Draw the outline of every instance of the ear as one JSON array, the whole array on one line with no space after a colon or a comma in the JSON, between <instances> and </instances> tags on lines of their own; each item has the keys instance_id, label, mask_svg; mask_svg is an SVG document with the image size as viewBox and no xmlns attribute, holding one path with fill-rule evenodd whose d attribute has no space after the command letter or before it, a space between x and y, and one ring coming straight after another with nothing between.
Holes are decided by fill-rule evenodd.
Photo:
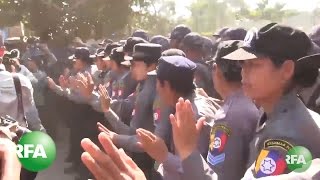
<instances>
[{"instance_id":1,"label":"ear","mask_svg":"<svg viewBox=\"0 0 320 180\"><path fill-rule=\"evenodd\" d=\"M295 68L295 64L293 60L287 60L282 64L282 69L281 67L282 71L283 77L287 82L289 80L293 77Z\"/></svg>"}]
</instances>

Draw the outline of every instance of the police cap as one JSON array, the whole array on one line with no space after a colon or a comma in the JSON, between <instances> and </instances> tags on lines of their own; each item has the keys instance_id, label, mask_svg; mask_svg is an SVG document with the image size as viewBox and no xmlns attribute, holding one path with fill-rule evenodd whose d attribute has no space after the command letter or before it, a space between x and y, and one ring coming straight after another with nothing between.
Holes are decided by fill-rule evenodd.
<instances>
[{"instance_id":1,"label":"police cap","mask_svg":"<svg viewBox=\"0 0 320 180\"><path fill-rule=\"evenodd\" d=\"M161 45L150 43L139 43L134 46L133 56L133 61L146 61L157 62L158 60L161 56L162 48L161 50Z\"/></svg>"},{"instance_id":2,"label":"police cap","mask_svg":"<svg viewBox=\"0 0 320 180\"><path fill-rule=\"evenodd\" d=\"M191 29L185 25L179 25L175 27L171 33L170 38L171 39L175 39L180 41L181 40L188 34L191 32Z\"/></svg>"}]
</instances>

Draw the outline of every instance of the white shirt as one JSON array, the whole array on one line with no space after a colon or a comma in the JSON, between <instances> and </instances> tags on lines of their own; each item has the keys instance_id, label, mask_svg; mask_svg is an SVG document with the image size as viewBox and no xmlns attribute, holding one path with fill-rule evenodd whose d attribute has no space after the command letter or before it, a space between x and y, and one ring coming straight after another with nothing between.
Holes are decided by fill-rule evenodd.
<instances>
[{"instance_id":1,"label":"white shirt","mask_svg":"<svg viewBox=\"0 0 320 180\"><path fill-rule=\"evenodd\" d=\"M23 119L23 115L18 113L18 101L12 74L4 69L1 65L0 67L0 116L8 115L18 121L21 126L26 127L26 125ZM18 73L19 78L21 83L23 107L24 107L24 115L26 118L29 126L28 128L33 131L38 130L44 130L41 124L39 117L38 112L35 105L33 97L33 89L30 80L26 77Z\"/></svg>"}]
</instances>

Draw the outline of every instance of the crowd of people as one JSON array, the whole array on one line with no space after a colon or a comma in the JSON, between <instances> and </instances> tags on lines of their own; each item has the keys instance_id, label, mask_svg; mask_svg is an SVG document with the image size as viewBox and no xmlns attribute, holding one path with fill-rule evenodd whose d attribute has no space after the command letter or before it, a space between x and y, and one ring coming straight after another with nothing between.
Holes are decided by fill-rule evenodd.
<instances>
[{"instance_id":1,"label":"crowd of people","mask_svg":"<svg viewBox=\"0 0 320 180\"><path fill-rule=\"evenodd\" d=\"M117 180L128 179L147 180L193 180L197 179L224 180L257 179L320 179L320 118L319 114L320 96L320 80L319 76L320 60L320 27L315 28L312 34L308 35L299 29L271 22L259 29L223 28L209 38L200 35L184 25L179 25L174 28L168 38L160 35L149 38L148 33L142 30L135 31L128 39L115 42L109 39L104 40L94 52L82 43L75 44L71 49L72 54L62 60L49 50L47 45L30 37L26 51L20 56L20 50L12 48L4 52L0 66L0 116L9 115L18 121L20 125L34 131L46 132L56 140L59 136L59 129L62 123L70 129L70 149L66 162L72 162L70 168L65 169L65 173L77 172L78 179ZM35 179L37 174L26 170L20 167L9 149L15 145L7 141L7 136L1 136L0 144L9 148L0 148L3 152L2 161L10 164L2 163L2 178L7 179ZM303 146L311 152L313 160L310 167L304 172L298 173L288 167L286 160L287 152L297 146ZM15 75L19 78L22 91L22 105L17 95L17 85L14 79Z\"/></svg>"}]
</instances>

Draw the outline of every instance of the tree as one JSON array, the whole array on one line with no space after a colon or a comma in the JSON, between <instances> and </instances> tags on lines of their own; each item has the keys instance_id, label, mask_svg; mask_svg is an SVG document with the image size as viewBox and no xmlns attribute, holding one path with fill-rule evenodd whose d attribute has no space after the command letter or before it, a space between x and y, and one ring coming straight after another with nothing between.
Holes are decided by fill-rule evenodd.
<instances>
[{"instance_id":1,"label":"tree","mask_svg":"<svg viewBox=\"0 0 320 180\"><path fill-rule=\"evenodd\" d=\"M298 14L297 11L293 10L285 10L284 8L286 4L282 3L277 3L273 6L270 5L270 1L268 0L262 0L256 5L258 6L256 9L252 10L250 10L246 8L241 8L238 14L240 18L244 18L252 20L267 20L275 22L280 22L284 19Z\"/></svg>"},{"instance_id":2,"label":"tree","mask_svg":"<svg viewBox=\"0 0 320 180\"><path fill-rule=\"evenodd\" d=\"M34 35L40 36L46 34L53 34L53 38L64 36L72 37L77 36L86 39L92 35L96 38L99 38L112 35L116 32L120 31L128 24L130 15L132 14L131 5L136 1L122 0L113 1L115 0L0 0L0 26L11 26L23 22L28 29L34 32Z\"/></svg>"},{"instance_id":3,"label":"tree","mask_svg":"<svg viewBox=\"0 0 320 180\"><path fill-rule=\"evenodd\" d=\"M175 9L176 5L174 0L146 0L142 1L137 1L134 8L135 10L130 20L130 24L128 24L129 33L130 33L134 30L138 29L142 29L146 30L153 35L157 35L160 34L165 35L174 27L177 22L178 21L174 19L175 13L176 15Z\"/></svg>"}]
</instances>

